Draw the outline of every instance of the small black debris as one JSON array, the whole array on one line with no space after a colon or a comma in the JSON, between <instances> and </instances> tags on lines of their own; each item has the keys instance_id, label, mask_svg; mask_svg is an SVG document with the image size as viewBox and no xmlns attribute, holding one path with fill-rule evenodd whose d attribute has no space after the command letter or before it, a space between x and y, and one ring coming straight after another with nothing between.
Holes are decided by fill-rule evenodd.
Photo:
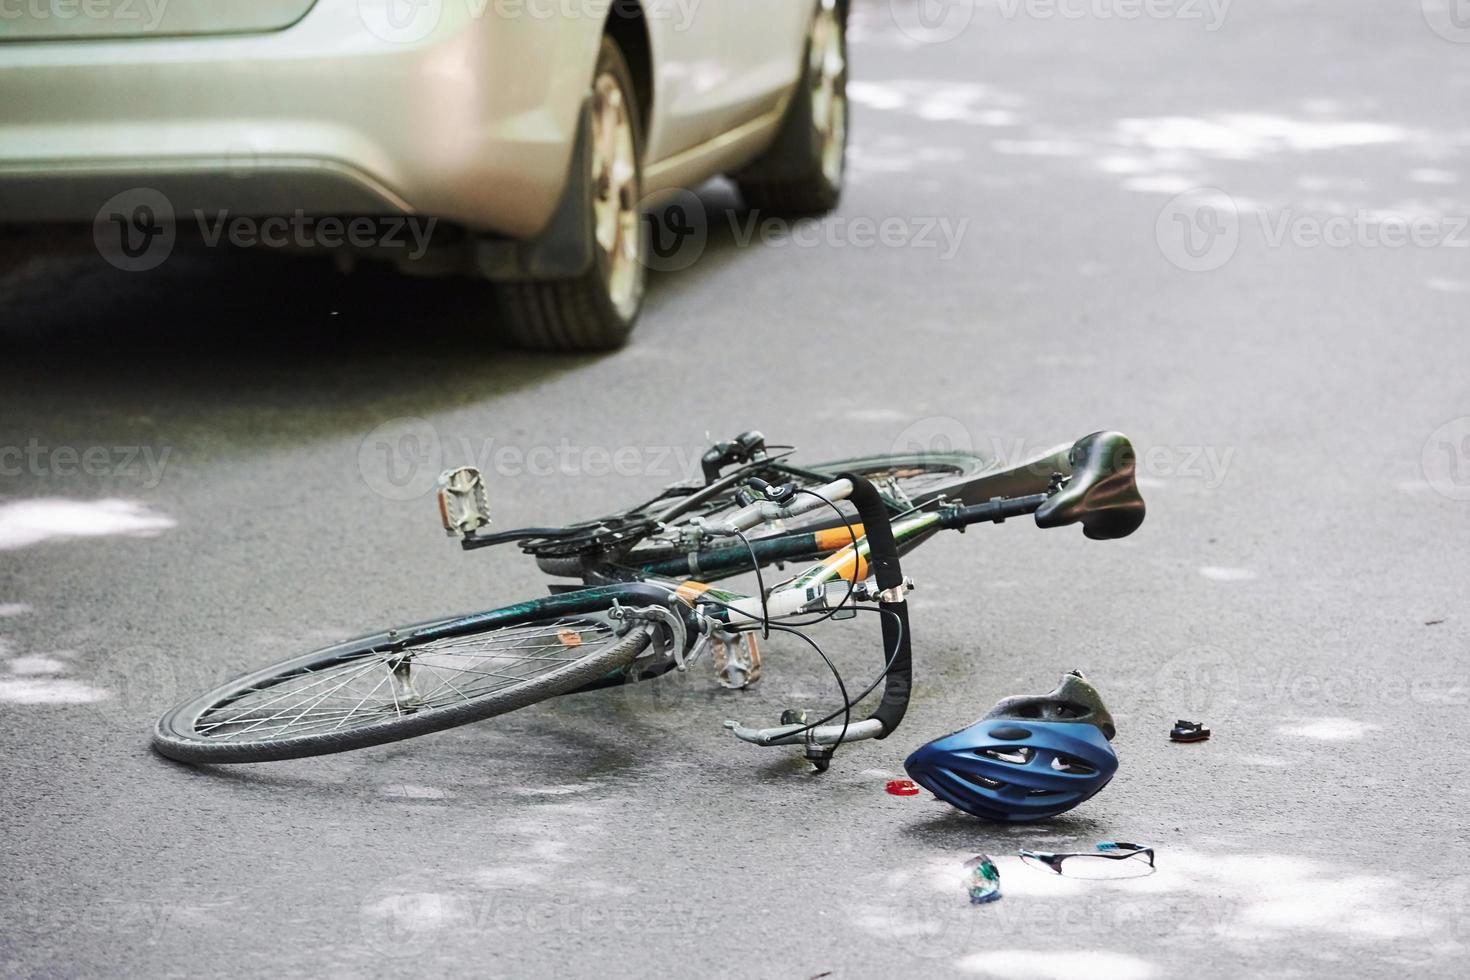
<instances>
[{"instance_id":1,"label":"small black debris","mask_svg":"<svg viewBox=\"0 0 1470 980\"><path fill-rule=\"evenodd\" d=\"M1202 723L1181 720L1177 720L1170 734L1170 739L1177 742L1195 742L1209 739L1212 733L1210 729L1204 727Z\"/></svg>"},{"instance_id":2,"label":"small black debris","mask_svg":"<svg viewBox=\"0 0 1470 980\"><path fill-rule=\"evenodd\" d=\"M1429 626L1440 625L1446 621L1443 619L1434 619L1425 621L1425 626Z\"/></svg>"}]
</instances>

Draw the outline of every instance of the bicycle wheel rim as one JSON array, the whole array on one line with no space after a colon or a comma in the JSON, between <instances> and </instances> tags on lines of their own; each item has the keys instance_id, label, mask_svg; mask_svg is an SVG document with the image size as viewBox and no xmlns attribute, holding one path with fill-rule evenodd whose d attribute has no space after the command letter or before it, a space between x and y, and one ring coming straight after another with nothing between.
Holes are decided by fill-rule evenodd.
<instances>
[{"instance_id":1,"label":"bicycle wheel rim","mask_svg":"<svg viewBox=\"0 0 1470 980\"><path fill-rule=\"evenodd\" d=\"M619 636L598 616L570 616L533 619L471 634L408 646L416 663L409 665L410 686L415 683L414 670L427 663L426 679L447 674L451 657L469 658L470 664L456 664L457 679L488 673L485 661L504 656L489 648L475 652L472 645L489 637L504 639L534 631L570 652L539 669L517 675L496 670L501 679L475 687L451 682L441 687L428 679L419 704L406 706L397 701L404 689L393 686L393 655L381 649L414 627L356 638L242 676L171 710L160 719L152 743L157 752L176 761L195 763L264 762L329 754L416 737L503 714L585 686L635 659L651 643L652 627L638 626ZM333 709L322 710L323 693L330 693ZM391 714L381 708L386 698L398 703ZM363 703L344 715L342 705ZM291 684L302 685L293 702ZM288 696L270 703L271 692Z\"/></svg>"}]
</instances>

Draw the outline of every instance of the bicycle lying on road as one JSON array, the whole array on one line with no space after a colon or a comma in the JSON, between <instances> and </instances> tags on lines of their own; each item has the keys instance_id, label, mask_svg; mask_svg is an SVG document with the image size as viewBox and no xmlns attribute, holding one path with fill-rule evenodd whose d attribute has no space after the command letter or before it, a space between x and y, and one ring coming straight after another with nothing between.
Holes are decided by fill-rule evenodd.
<instances>
[{"instance_id":1,"label":"bicycle lying on road","mask_svg":"<svg viewBox=\"0 0 1470 980\"><path fill-rule=\"evenodd\" d=\"M250 763L315 756L397 741L497 716L553 697L643 680L711 659L721 685L739 689L760 677L760 636L776 631L798 635L833 666L805 629L865 611L881 618L883 672L852 698L836 671L844 705L811 722L803 711L786 711L777 726L756 729L726 721L735 736L758 745L794 745L822 771L842 743L891 736L905 715L912 679L912 641L901 558L937 533L1029 515L1043 528L1079 524L1089 539L1113 539L1131 534L1145 519L1131 443L1117 432L1099 432L1010 468L972 453L888 455L806 466L793 463L791 447L770 447L754 432L712 447L703 458L704 484L672 486L648 502L589 523L492 532L485 480L473 467L453 470L441 477L439 501L444 528L468 550L515 543L551 575L582 581L552 586L552 594L495 610L399 627L348 641L251 673L174 708L158 724L152 745L164 756L189 763ZM720 588L713 583L754 570L759 587L752 596ZM779 563L810 563L803 570L767 587L764 572ZM870 717L854 721L853 710L882 684L884 692ZM1054 702L1053 715L1068 717L1066 702Z\"/></svg>"}]
</instances>

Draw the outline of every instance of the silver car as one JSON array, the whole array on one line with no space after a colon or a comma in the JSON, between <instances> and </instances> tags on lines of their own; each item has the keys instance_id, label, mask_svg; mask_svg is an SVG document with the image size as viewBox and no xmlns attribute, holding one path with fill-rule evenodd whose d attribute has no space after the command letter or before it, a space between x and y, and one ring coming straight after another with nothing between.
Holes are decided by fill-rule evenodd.
<instances>
[{"instance_id":1,"label":"silver car","mask_svg":"<svg viewBox=\"0 0 1470 980\"><path fill-rule=\"evenodd\" d=\"M842 188L847 130L846 0L0 0L0 221L9 226L93 222L99 249L124 268L145 269L175 236L200 234L207 242L332 248L337 253L387 259L414 273L482 276L500 284L502 323L527 347L606 349L625 342L642 305L649 254L648 207L718 174L732 175L751 207L809 214L835 207Z\"/></svg>"}]
</instances>

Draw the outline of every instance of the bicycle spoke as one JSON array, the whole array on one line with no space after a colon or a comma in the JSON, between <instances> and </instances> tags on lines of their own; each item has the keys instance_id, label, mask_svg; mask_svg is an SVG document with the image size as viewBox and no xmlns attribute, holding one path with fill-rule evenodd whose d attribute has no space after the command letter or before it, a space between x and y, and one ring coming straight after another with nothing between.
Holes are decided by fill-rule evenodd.
<instances>
[{"instance_id":1,"label":"bicycle spoke","mask_svg":"<svg viewBox=\"0 0 1470 980\"><path fill-rule=\"evenodd\" d=\"M552 620L432 641L390 651L368 650L319 667L305 669L246 690L204 712L193 727L199 737L223 741L262 742L341 731L469 703L561 670L620 640L606 624L592 621Z\"/></svg>"}]
</instances>

